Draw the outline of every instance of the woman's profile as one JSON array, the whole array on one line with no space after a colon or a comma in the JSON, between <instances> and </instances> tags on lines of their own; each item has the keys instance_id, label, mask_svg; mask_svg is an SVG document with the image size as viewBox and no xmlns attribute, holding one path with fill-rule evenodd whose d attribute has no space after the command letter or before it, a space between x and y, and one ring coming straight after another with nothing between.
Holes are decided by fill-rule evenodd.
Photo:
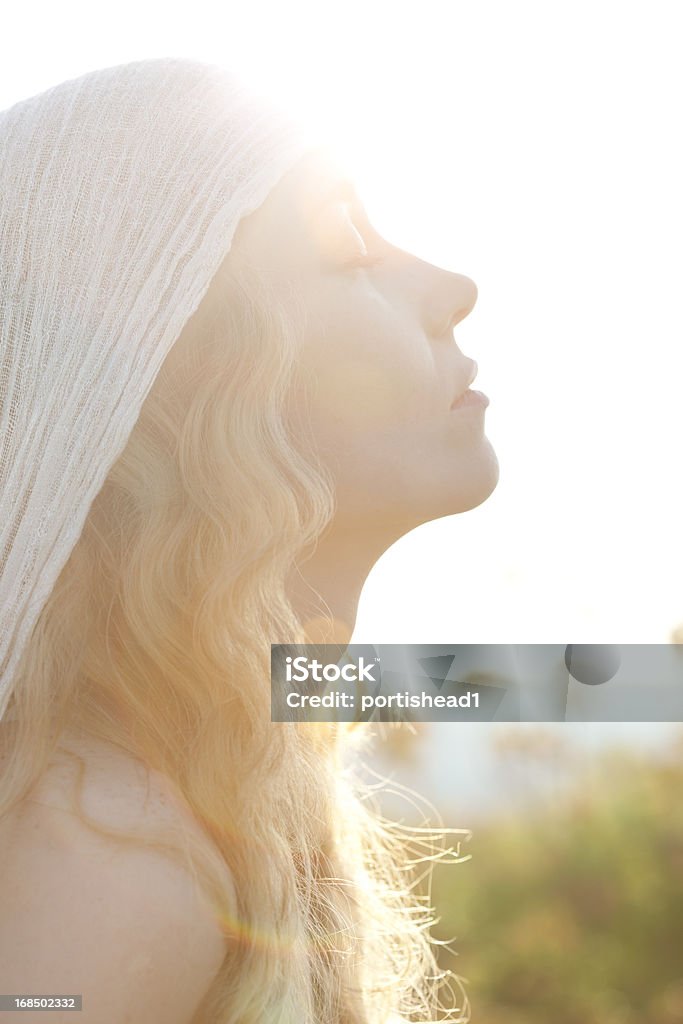
<instances>
[{"instance_id":1,"label":"woman's profile","mask_svg":"<svg viewBox=\"0 0 683 1024\"><path fill-rule=\"evenodd\" d=\"M451 333L477 300L474 282L402 251L374 232L352 184L329 152L220 68L187 60L159 59L95 71L13 106L0 115L0 854L0 992L52 996L82 993L80 1020L107 1024L365 1024L432 1019L441 1004L462 1021L464 1008L444 997L428 932L431 910L411 889L408 839L372 810L344 758L364 734L343 724L270 722L270 643L350 642L363 581L390 544L423 522L475 508L497 485L497 462L484 432L485 398L471 388L477 365L460 351ZM75 1009L61 1006L55 1020L75 1020Z\"/></svg>"}]
</instances>

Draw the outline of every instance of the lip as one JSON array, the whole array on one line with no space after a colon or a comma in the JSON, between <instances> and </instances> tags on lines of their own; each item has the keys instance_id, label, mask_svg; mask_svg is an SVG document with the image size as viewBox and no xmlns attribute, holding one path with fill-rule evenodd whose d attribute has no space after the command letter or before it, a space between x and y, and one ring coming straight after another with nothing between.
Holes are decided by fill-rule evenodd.
<instances>
[{"instance_id":1,"label":"lip","mask_svg":"<svg viewBox=\"0 0 683 1024\"><path fill-rule=\"evenodd\" d=\"M451 404L451 411L459 411L466 408L486 408L489 404L489 399L483 392L469 388Z\"/></svg>"},{"instance_id":2,"label":"lip","mask_svg":"<svg viewBox=\"0 0 683 1024\"><path fill-rule=\"evenodd\" d=\"M451 411L459 410L464 407L468 407L472 405L480 405L483 398L488 406L488 400L482 392L472 390L472 386L478 374L478 364L474 359L466 358L464 366L465 371L460 379L459 383L460 387L465 389L457 393L450 406Z\"/></svg>"}]
</instances>

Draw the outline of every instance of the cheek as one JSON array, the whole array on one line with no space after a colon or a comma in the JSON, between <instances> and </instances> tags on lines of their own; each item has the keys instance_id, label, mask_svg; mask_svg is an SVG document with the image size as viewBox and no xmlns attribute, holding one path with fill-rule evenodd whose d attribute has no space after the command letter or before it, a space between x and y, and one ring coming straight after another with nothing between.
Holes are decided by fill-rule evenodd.
<instances>
[{"instance_id":1,"label":"cheek","mask_svg":"<svg viewBox=\"0 0 683 1024\"><path fill-rule=\"evenodd\" d=\"M341 431L346 437L362 438L375 432L391 431L423 420L433 403L436 378L433 361L428 347L420 345L415 332L409 335L403 324L373 321L369 323L350 322L336 326L319 346L311 361L315 363L312 393L312 412L319 431L330 438Z\"/></svg>"}]
</instances>

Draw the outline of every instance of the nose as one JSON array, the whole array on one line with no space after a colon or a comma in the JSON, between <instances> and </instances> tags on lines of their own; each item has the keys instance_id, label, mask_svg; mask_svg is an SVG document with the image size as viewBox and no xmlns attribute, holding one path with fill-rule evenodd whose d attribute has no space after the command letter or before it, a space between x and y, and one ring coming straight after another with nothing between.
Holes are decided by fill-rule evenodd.
<instances>
[{"instance_id":1,"label":"nose","mask_svg":"<svg viewBox=\"0 0 683 1024\"><path fill-rule=\"evenodd\" d=\"M442 270L433 285L430 297L430 319L432 326L432 334L437 337L447 334L470 313L477 300L478 290L474 280L464 275Z\"/></svg>"}]
</instances>

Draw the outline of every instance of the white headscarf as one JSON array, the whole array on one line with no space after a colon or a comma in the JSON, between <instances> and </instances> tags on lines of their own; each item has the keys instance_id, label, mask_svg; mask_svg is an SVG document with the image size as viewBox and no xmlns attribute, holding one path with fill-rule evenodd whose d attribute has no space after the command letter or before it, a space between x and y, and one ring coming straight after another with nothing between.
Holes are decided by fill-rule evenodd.
<instances>
[{"instance_id":1,"label":"white headscarf","mask_svg":"<svg viewBox=\"0 0 683 1024\"><path fill-rule=\"evenodd\" d=\"M125 445L162 363L228 252L239 220L259 207L279 179L305 152L322 144L272 101L257 97L222 67L181 59L153 59L102 69L50 89L0 113L0 720L7 707L17 666L40 612L81 533L90 506Z\"/></svg>"}]
</instances>

